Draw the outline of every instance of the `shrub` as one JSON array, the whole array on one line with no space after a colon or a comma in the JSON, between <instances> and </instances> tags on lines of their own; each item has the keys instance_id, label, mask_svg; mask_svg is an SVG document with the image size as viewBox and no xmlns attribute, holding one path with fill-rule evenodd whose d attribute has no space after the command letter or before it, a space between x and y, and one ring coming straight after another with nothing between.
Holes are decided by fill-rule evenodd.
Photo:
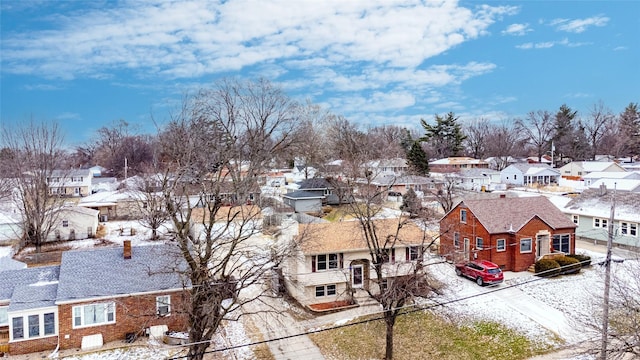
<instances>
[{"instance_id":1,"label":"shrub","mask_svg":"<svg viewBox=\"0 0 640 360\"><path fill-rule=\"evenodd\" d=\"M577 259L580 262L582 267L587 267L591 265L591 257L587 255L581 254L570 254L566 256Z\"/></svg>"},{"instance_id":2,"label":"shrub","mask_svg":"<svg viewBox=\"0 0 640 360\"><path fill-rule=\"evenodd\" d=\"M535 263L535 273L541 276L546 277L550 277L558 275L561 271L559 263L557 261L550 259L541 259Z\"/></svg>"},{"instance_id":3,"label":"shrub","mask_svg":"<svg viewBox=\"0 0 640 360\"><path fill-rule=\"evenodd\" d=\"M555 259L555 261L559 264L562 269L561 268L561 273L566 274L570 274L577 273L580 271L581 267L580 262L579 260L572 257L564 256Z\"/></svg>"}]
</instances>

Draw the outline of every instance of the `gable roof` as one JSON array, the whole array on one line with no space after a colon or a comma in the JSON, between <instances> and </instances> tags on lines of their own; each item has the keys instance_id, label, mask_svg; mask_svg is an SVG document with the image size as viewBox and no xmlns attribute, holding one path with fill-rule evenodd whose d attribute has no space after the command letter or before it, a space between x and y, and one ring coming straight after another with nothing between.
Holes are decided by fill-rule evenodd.
<instances>
[{"instance_id":1,"label":"gable roof","mask_svg":"<svg viewBox=\"0 0 640 360\"><path fill-rule=\"evenodd\" d=\"M553 229L566 228L575 228L576 226L567 216L545 197L541 196L534 197L499 198L478 200L463 200L455 209L467 207L487 230L491 234L496 234L505 233L512 229L518 231L532 219L537 216Z\"/></svg>"},{"instance_id":2,"label":"gable roof","mask_svg":"<svg viewBox=\"0 0 640 360\"><path fill-rule=\"evenodd\" d=\"M369 251L363 233L360 222L355 221L347 221L327 223L322 223L300 224L298 237L302 251L307 255L327 253L332 252ZM400 230L398 240L396 244L400 246L421 245L424 233L415 223L410 221L405 223ZM400 219L386 219L374 220L374 224L378 238L383 239L390 235L394 235Z\"/></svg>"},{"instance_id":3,"label":"gable roof","mask_svg":"<svg viewBox=\"0 0 640 360\"><path fill-rule=\"evenodd\" d=\"M510 165L502 171L510 168L514 168L518 170L523 174L530 175L534 175L543 170L548 169L553 169L549 165L542 163L515 163ZM559 176L559 172L554 170L556 172L557 172Z\"/></svg>"},{"instance_id":4,"label":"gable roof","mask_svg":"<svg viewBox=\"0 0 640 360\"><path fill-rule=\"evenodd\" d=\"M308 191L300 190L296 191L285 194L282 195L283 198L296 199L322 199L326 196L320 194Z\"/></svg>"},{"instance_id":5,"label":"gable roof","mask_svg":"<svg viewBox=\"0 0 640 360\"><path fill-rule=\"evenodd\" d=\"M132 259L124 259L122 247L67 251L63 253L60 268L59 282L56 300L56 304L81 301L92 298L110 297L166 290L182 289L184 284L188 285L188 279L181 278L180 271L185 269L185 264L177 246L168 245L132 246Z\"/></svg>"},{"instance_id":6,"label":"gable roof","mask_svg":"<svg viewBox=\"0 0 640 360\"><path fill-rule=\"evenodd\" d=\"M311 190L315 189L316 190L333 188L333 186L326 179L322 178L309 178L311 179L306 179L298 183L299 185L299 189L302 190Z\"/></svg>"},{"instance_id":7,"label":"gable roof","mask_svg":"<svg viewBox=\"0 0 640 360\"><path fill-rule=\"evenodd\" d=\"M574 198L564 207L563 211L572 214L577 214L594 217L609 218L610 216L612 201L615 193L616 205L614 218L617 220L625 220L633 222L637 222L640 217L640 207L636 204L640 204L640 193L629 192L623 193L617 193L610 189L602 194L600 189L585 189L578 197Z\"/></svg>"},{"instance_id":8,"label":"gable roof","mask_svg":"<svg viewBox=\"0 0 640 360\"><path fill-rule=\"evenodd\" d=\"M613 190L614 188L619 191L634 192L640 192L640 180L636 179L621 179L601 178L596 181L589 186L589 188L596 189L603 185L607 187L607 189Z\"/></svg>"}]
</instances>

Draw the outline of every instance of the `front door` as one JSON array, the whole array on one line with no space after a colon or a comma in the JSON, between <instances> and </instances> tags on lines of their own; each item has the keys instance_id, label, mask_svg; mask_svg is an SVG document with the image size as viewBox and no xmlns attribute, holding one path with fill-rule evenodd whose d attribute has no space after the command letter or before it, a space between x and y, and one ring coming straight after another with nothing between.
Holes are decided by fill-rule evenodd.
<instances>
[{"instance_id":1,"label":"front door","mask_svg":"<svg viewBox=\"0 0 640 360\"><path fill-rule=\"evenodd\" d=\"M353 265L352 268L352 284L353 288L362 288L363 286L364 270L363 265Z\"/></svg>"},{"instance_id":2,"label":"front door","mask_svg":"<svg viewBox=\"0 0 640 360\"><path fill-rule=\"evenodd\" d=\"M536 257L540 257L549 253L550 251L549 239L549 235L540 235L536 236Z\"/></svg>"}]
</instances>

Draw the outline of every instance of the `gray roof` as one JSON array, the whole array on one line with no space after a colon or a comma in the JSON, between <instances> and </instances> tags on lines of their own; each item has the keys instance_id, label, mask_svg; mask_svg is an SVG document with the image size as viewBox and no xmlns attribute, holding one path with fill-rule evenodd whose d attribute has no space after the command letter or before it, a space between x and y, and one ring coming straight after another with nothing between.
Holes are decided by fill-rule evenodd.
<instances>
[{"instance_id":1,"label":"gray roof","mask_svg":"<svg viewBox=\"0 0 640 360\"><path fill-rule=\"evenodd\" d=\"M19 286L15 288L8 310L9 312L55 306L55 299L59 282L55 281L49 283L35 284Z\"/></svg>"},{"instance_id":2,"label":"gray roof","mask_svg":"<svg viewBox=\"0 0 640 360\"><path fill-rule=\"evenodd\" d=\"M537 216L553 229L572 228L576 227L572 220L549 201L546 197L540 196L534 197L502 198L475 200L464 200L457 208L466 206L487 230L491 234L495 234L506 233L511 228L517 232L532 219Z\"/></svg>"},{"instance_id":3,"label":"gray roof","mask_svg":"<svg viewBox=\"0 0 640 360\"><path fill-rule=\"evenodd\" d=\"M132 246L132 259L124 259L122 247L85 250L71 250L63 253L60 269L60 281L57 294L56 302L78 300L99 297L106 297L181 288L188 279L184 279L180 274L185 269L184 260L180 254L177 246L173 245Z\"/></svg>"},{"instance_id":4,"label":"gray roof","mask_svg":"<svg viewBox=\"0 0 640 360\"><path fill-rule=\"evenodd\" d=\"M52 284L59 279L60 266L45 266L43 267L37 267L15 270L0 271L0 301L11 301L12 304L15 300L25 300L23 299L14 299L14 292L21 287L31 287L30 292L34 299L43 297L36 295L41 291L46 294L50 294L48 286L39 286L46 284ZM26 290L20 290L17 295L24 294ZM52 300L55 296L55 292L51 298Z\"/></svg>"},{"instance_id":5,"label":"gray roof","mask_svg":"<svg viewBox=\"0 0 640 360\"><path fill-rule=\"evenodd\" d=\"M324 189L329 189L334 187L325 179L323 178L309 178L311 179L306 179L298 183L299 185L299 189L304 190L317 189L315 190Z\"/></svg>"},{"instance_id":6,"label":"gray roof","mask_svg":"<svg viewBox=\"0 0 640 360\"><path fill-rule=\"evenodd\" d=\"M400 176L388 175L384 175L379 177L376 177L372 183L377 185L384 186L398 185L413 184L424 184L442 182L433 178L414 175L406 175Z\"/></svg>"},{"instance_id":7,"label":"gray roof","mask_svg":"<svg viewBox=\"0 0 640 360\"><path fill-rule=\"evenodd\" d=\"M284 198L297 199L321 199L325 197L324 195L319 195L318 193L307 191L299 190L301 191L296 191L292 192L282 195Z\"/></svg>"}]
</instances>

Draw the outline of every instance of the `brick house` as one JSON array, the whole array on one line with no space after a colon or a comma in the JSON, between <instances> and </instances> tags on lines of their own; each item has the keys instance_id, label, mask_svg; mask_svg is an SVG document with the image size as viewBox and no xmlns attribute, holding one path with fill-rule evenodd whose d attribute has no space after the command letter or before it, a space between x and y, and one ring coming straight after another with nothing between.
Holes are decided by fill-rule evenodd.
<instances>
[{"instance_id":1,"label":"brick house","mask_svg":"<svg viewBox=\"0 0 640 360\"><path fill-rule=\"evenodd\" d=\"M0 282L3 286L0 299L6 303L9 354L21 354L49 350L85 347L85 340L91 338L93 345L100 346L104 343L145 334L151 327L158 326L177 331L184 331L188 322L184 304L188 301L187 284L180 275L178 267L182 266L176 247L164 245L131 247L130 242L125 242L125 247L67 251L63 253L61 265L57 266L0 272Z\"/></svg>"},{"instance_id":2,"label":"brick house","mask_svg":"<svg viewBox=\"0 0 640 360\"><path fill-rule=\"evenodd\" d=\"M563 213L546 198L541 196L535 197L508 198L501 194L500 198L477 200L466 200L459 203L440 220L440 254L449 260L459 262L472 259L487 260L498 264L504 271L524 271L546 254L559 252L568 253L575 253L575 225L568 216Z\"/></svg>"}]
</instances>

